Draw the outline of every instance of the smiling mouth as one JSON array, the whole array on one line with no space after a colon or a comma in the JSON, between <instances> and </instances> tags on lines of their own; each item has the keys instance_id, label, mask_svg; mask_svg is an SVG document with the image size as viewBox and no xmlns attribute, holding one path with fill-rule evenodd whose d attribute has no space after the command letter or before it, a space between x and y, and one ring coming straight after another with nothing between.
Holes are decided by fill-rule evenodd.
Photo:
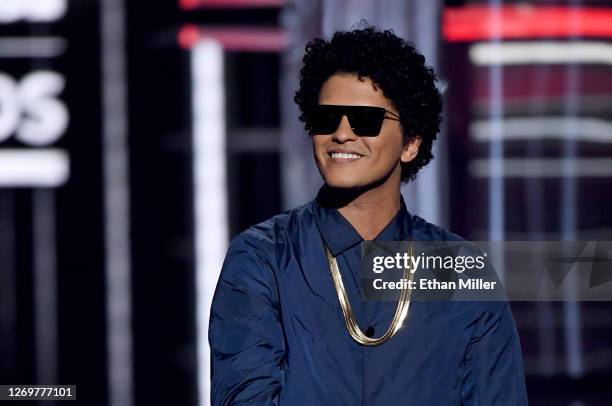
<instances>
[{"instance_id":1,"label":"smiling mouth","mask_svg":"<svg viewBox=\"0 0 612 406\"><path fill-rule=\"evenodd\" d=\"M344 162L353 161L358 159L362 157L362 155L354 153L332 152L331 151L328 155L335 161Z\"/></svg>"}]
</instances>

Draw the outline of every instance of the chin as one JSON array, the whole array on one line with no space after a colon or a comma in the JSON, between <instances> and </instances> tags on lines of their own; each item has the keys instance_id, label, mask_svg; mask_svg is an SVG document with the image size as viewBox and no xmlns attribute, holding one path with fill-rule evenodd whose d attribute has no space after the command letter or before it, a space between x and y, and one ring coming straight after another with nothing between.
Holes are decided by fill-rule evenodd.
<instances>
[{"instance_id":1,"label":"chin","mask_svg":"<svg viewBox=\"0 0 612 406\"><path fill-rule=\"evenodd\" d=\"M340 176L334 175L323 176L327 186L332 188L345 189L358 189L363 188L372 183L366 179L362 179L358 178L353 175Z\"/></svg>"},{"instance_id":2,"label":"chin","mask_svg":"<svg viewBox=\"0 0 612 406\"><path fill-rule=\"evenodd\" d=\"M392 170L388 172L381 172L372 167L370 170L358 170L355 168L352 170L336 170L320 171L321 174L327 186L333 188L351 190L365 190L377 187L389 181L392 176L394 171ZM396 173L399 177L399 172Z\"/></svg>"}]
</instances>

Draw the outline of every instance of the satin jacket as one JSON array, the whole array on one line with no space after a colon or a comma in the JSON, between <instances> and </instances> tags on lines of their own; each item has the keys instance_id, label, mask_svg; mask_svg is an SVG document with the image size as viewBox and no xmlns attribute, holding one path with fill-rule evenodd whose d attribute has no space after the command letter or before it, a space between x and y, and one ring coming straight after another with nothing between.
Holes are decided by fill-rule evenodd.
<instances>
[{"instance_id":1,"label":"satin jacket","mask_svg":"<svg viewBox=\"0 0 612 406\"><path fill-rule=\"evenodd\" d=\"M327 245L337 260L352 308L360 327L367 335L379 337L388 329L397 303L390 301L364 301L359 288L361 236L336 209L324 207L315 199L305 205L276 216L241 233L230 244L213 300L209 329L212 375L211 399L213 405L433 405L527 405L527 400L520 343L508 302L413 302L402 328L388 342L376 347L363 346L354 341L348 333L325 255L323 243ZM402 199L400 210L375 240L455 240L459 237L408 212Z\"/></svg>"}]
</instances>

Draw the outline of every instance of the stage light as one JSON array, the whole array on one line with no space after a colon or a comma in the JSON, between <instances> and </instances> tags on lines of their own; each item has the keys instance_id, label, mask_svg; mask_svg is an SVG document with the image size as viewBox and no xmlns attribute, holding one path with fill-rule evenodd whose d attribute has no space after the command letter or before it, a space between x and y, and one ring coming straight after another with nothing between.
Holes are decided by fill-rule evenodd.
<instances>
[{"instance_id":1,"label":"stage light","mask_svg":"<svg viewBox=\"0 0 612 406\"><path fill-rule=\"evenodd\" d=\"M210 309L214 292L227 248L228 236L227 194L226 177L226 150L225 97L223 71L223 48L220 43L209 39L204 39L193 45L191 60L193 91L192 97L193 131L193 160L195 227L196 291L198 369L199 405L208 405L210 397L210 352L208 342L208 329Z\"/></svg>"}]
</instances>

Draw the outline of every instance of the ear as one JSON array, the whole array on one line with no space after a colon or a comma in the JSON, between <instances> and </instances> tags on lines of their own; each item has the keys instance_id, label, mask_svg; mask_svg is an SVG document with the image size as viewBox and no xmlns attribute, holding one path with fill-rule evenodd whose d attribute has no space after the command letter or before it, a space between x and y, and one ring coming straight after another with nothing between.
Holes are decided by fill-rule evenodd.
<instances>
[{"instance_id":1,"label":"ear","mask_svg":"<svg viewBox=\"0 0 612 406\"><path fill-rule=\"evenodd\" d=\"M422 139L420 136L415 136L410 139L409 142L404 145L402 153L400 158L403 163L406 163L411 161L417 156Z\"/></svg>"}]
</instances>

